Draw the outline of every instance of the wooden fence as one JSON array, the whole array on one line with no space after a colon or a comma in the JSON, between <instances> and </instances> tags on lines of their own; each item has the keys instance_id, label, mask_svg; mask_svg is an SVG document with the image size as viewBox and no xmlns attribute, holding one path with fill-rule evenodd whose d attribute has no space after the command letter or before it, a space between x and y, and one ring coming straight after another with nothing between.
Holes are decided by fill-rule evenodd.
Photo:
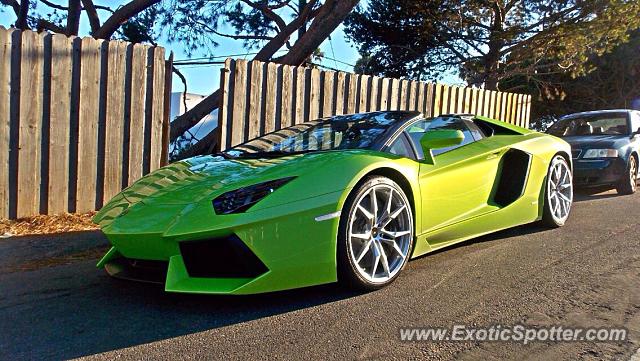
<instances>
[{"instance_id":1,"label":"wooden fence","mask_svg":"<svg viewBox=\"0 0 640 361\"><path fill-rule=\"evenodd\" d=\"M171 79L163 48L116 41L111 42L28 31L8 30L0 27L0 218L16 218L38 214L52 214L64 212L84 212L100 208L104 202L135 180L166 162L168 130L168 98Z\"/></svg>"},{"instance_id":2,"label":"wooden fence","mask_svg":"<svg viewBox=\"0 0 640 361\"><path fill-rule=\"evenodd\" d=\"M486 116L528 128L531 100L529 95L492 91L475 88L453 86L340 72L324 71L315 68L295 67L272 63L227 59L221 75L221 88L223 93L219 114L219 133L218 148L223 150L269 132L317 118L335 115L384 110L417 110L428 116L453 113L469 113Z\"/></svg>"}]
</instances>

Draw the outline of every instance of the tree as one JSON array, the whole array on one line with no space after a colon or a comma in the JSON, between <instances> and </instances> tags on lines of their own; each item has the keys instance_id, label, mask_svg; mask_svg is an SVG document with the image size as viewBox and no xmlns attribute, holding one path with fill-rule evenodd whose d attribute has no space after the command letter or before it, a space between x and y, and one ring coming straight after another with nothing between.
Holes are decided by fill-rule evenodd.
<instances>
[{"instance_id":1,"label":"tree","mask_svg":"<svg viewBox=\"0 0 640 361\"><path fill-rule=\"evenodd\" d=\"M291 65L302 65L346 17L360 0L150 0L133 0L116 9L97 5L91 0L68 0L66 6L47 0L0 0L0 4L11 8L16 15L16 26L25 29L47 30L77 36L81 17L83 11L89 20L92 37L104 39L120 38L126 41L156 43L165 39L171 42L181 42L188 54L200 50L212 56L219 39L228 38L241 41L248 50L257 50L253 60L278 62ZM220 92L216 91L196 106L174 120L171 124L170 140L174 141L219 106ZM214 138L213 132L195 146L188 155L196 154L205 150ZM36 11L36 3L46 9ZM287 50L283 55L275 56L282 49Z\"/></svg>"},{"instance_id":2,"label":"tree","mask_svg":"<svg viewBox=\"0 0 640 361\"><path fill-rule=\"evenodd\" d=\"M420 79L435 78L446 71L454 70L471 85L483 85L488 89L497 90L501 80L519 75L558 73L586 74L590 69L583 65L591 54L600 55L627 39L627 29L640 28L640 2L633 0L445 0L422 1L402 0L371 0L367 8L358 8L346 21L347 34L359 47L361 54L372 58L368 66L370 72L394 77L403 76Z\"/></svg>"},{"instance_id":3,"label":"tree","mask_svg":"<svg viewBox=\"0 0 640 361\"><path fill-rule=\"evenodd\" d=\"M555 119L560 116L577 112L601 109L628 108L640 108L637 103L640 99L640 58L638 54L640 50L640 30L631 31L629 42L618 45L609 53L598 56L594 55L586 62L585 66L593 70L587 74L575 77L570 74L551 74L531 76L520 76L504 80L504 87L519 88L532 95L533 102L531 118L531 125L533 129L544 130Z\"/></svg>"},{"instance_id":4,"label":"tree","mask_svg":"<svg viewBox=\"0 0 640 361\"><path fill-rule=\"evenodd\" d=\"M294 13L294 18L288 23L272 14L278 7L290 5L291 1L269 2L265 1L253 3L247 0L240 0L253 9L249 16L257 12L268 19L261 21L250 22L244 21L235 21L232 16L231 24L235 26L237 34L245 30L244 26L253 26L252 33L261 34L266 34L268 25L273 23L270 28L274 33L261 48L253 58L253 60L265 61L275 61L279 63L291 65L300 65L311 56L326 38L343 22L346 17L360 0L327 0L322 4L316 0L312 0L307 3L302 1L302 7ZM219 106L220 100L220 91L217 90L194 107L175 119L171 125L170 141L174 141L204 117ZM188 152L184 152L184 157L199 154L209 149L217 134L213 132L200 141ZM289 47L288 42L294 32L304 29L307 22L311 22L309 28ZM283 56L275 57L276 52L284 46L288 46L288 52ZM242 12L236 7L235 15ZM248 16L243 13L238 18Z\"/></svg>"}]
</instances>

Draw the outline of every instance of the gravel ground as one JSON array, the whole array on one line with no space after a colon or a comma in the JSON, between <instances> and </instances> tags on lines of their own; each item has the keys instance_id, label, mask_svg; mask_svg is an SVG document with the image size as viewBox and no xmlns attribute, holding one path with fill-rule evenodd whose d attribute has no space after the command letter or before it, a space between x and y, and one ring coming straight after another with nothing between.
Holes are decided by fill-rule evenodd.
<instances>
[{"instance_id":1,"label":"gravel ground","mask_svg":"<svg viewBox=\"0 0 640 361\"><path fill-rule=\"evenodd\" d=\"M157 287L114 280L93 267L98 256L107 246L104 237L98 231L63 234L58 236L13 237L0 242L0 359L55 359L79 357L94 359L379 359L557 359L622 359L639 358L640 336L640 195L619 197L612 193L579 196L568 224L560 230L546 230L533 225L520 227L481 238L414 260L392 286L367 294L349 293L333 285L256 296L230 297L167 294ZM525 324L529 326L624 327L629 330L629 341L608 343L585 342L563 343L538 342L526 345L492 342L399 342L399 327L450 326L455 324L480 326Z\"/></svg>"}]
</instances>

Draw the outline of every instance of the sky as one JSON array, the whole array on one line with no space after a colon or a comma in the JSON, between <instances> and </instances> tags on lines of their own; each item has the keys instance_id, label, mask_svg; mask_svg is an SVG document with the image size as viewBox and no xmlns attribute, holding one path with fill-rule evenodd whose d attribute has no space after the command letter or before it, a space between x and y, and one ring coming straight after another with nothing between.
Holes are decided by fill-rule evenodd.
<instances>
[{"instance_id":1,"label":"sky","mask_svg":"<svg viewBox=\"0 0 640 361\"><path fill-rule=\"evenodd\" d=\"M359 56L353 44L348 43L341 25L334 32L329 39L325 40L320 48L327 57L336 58L340 62L324 59L319 63L329 67L349 72L353 71L353 67L345 64L355 64ZM223 65L216 64L212 65L200 65L180 66L180 71L187 77L188 92L193 93L207 95L216 90L219 86L220 70ZM219 45L214 52L216 57L238 54L244 54L248 51L243 47L241 41L225 38L215 37ZM174 52L174 60L184 60L188 59L183 47L180 43L169 43L160 40L159 44L167 49L167 57L169 52ZM0 26L9 27L15 22L15 16L12 10L3 6L0 15ZM85 15L81 19L80 32L81 36L89 34L89 25ZM182 92L184 88L182 83L178 77L174 75L172 86L174 92ZM120 0L108 1L104 0L95 2L102 5L110 4L114 8L128 1ZM195 52L190 58L200 58L206 55L201 52ZM53 1L57 3L66 5L67 1ZM232 34L232 29L223 29L221 30ZM245 58L250 56L235 56L235 58ZM46 8L43 4L39 8ZM214 60L225 60L223 58Z\"/></svg>"}]
</instances>

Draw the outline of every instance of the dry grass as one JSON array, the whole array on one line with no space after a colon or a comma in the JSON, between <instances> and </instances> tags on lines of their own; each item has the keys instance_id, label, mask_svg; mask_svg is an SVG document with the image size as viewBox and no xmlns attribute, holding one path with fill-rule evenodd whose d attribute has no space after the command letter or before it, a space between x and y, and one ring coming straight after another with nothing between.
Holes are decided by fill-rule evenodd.
<instances>
[{"instance_id":1,"label":"dry grass","mask_svg":"<svg viewBox=\"0 0 640 361\"><path fill-rule=\"evenodd\" d=\"M30 217L14 220L0 219L0 237L17 236L39 234L51 234L75 231L95 230L99 228L91 220L95 212L80 214L64 214L52 216L42 215Z\"/></svg>"}]
</instances>

